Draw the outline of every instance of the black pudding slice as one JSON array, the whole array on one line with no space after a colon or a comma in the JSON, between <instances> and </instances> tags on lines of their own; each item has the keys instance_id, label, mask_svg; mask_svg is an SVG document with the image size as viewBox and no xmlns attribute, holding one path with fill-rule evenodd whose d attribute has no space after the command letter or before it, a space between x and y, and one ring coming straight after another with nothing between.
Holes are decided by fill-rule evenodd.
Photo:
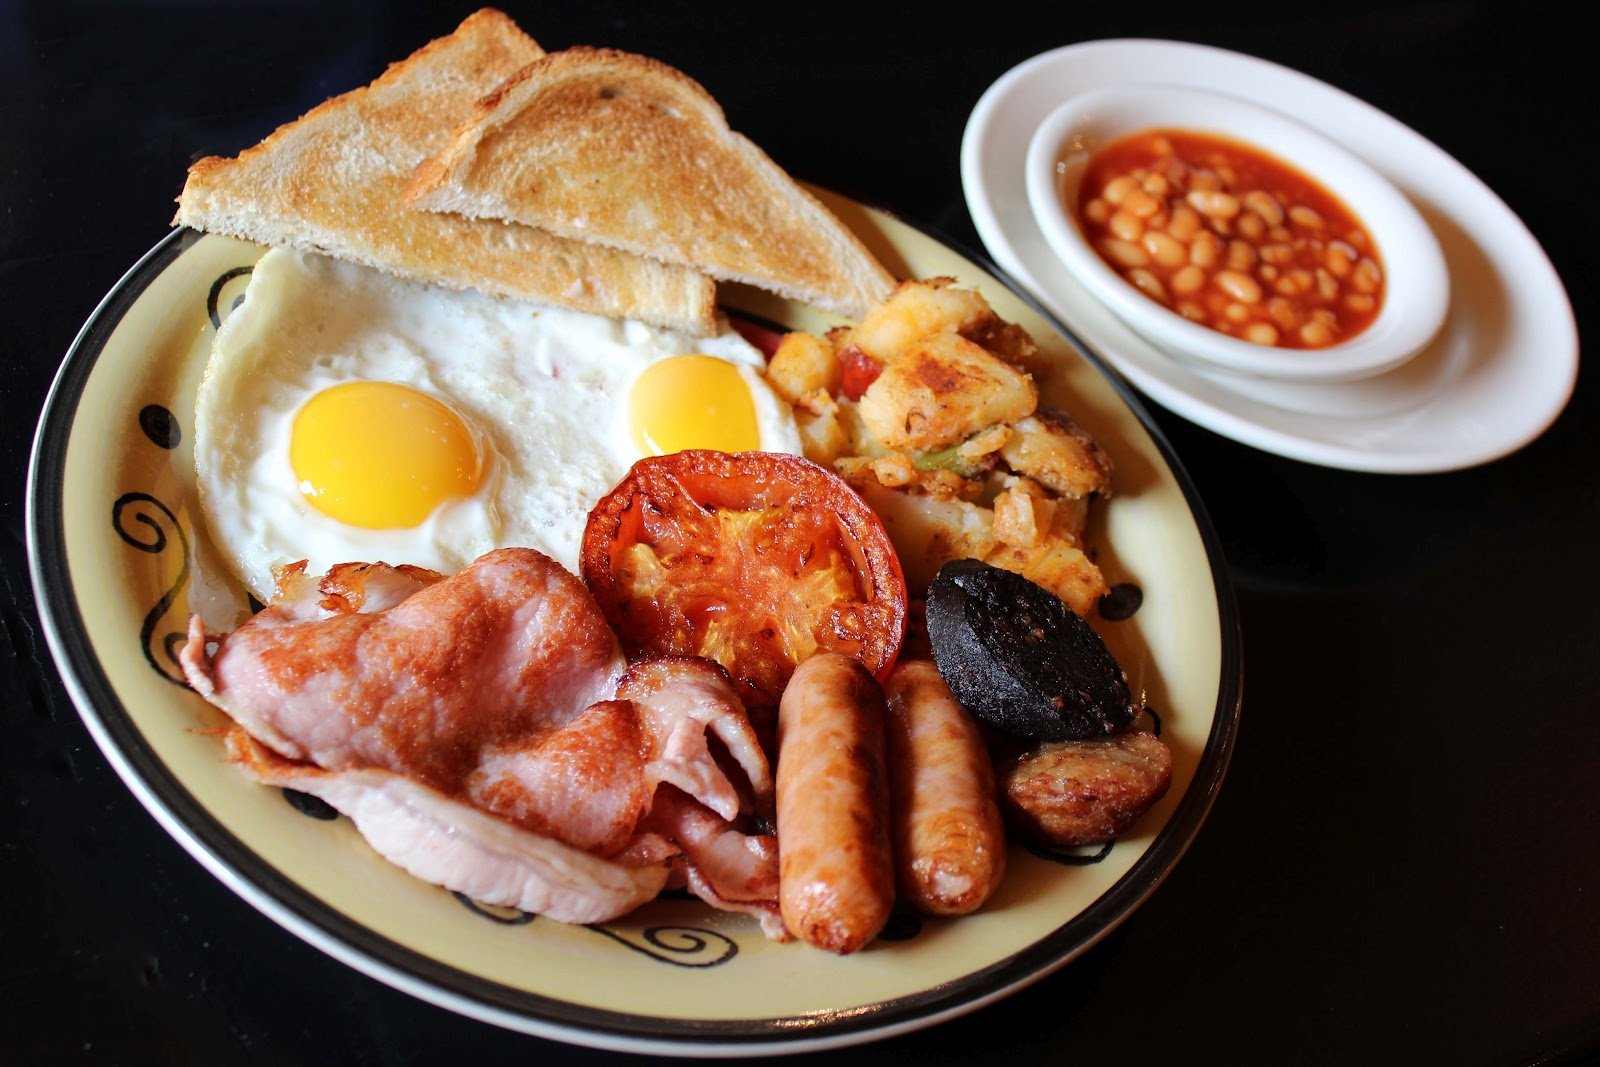
<instances>
[{"instance_id":1,"label":"black pudding slice","mask_svg":"<svg viewBox=\"0 0 1600 1067\"><path fill-rule=\"evenodd\" d=\"M1022 576L975 560L958 560L941 567L929 589L926 605L927 628L937 667L958 701L969 711L1001 730L1016 736L1049 742L1101 738L1121 732L1130 724L1136 711L1122 670L1096 633L1059 598Z\"/></svg>"}]
</instances>

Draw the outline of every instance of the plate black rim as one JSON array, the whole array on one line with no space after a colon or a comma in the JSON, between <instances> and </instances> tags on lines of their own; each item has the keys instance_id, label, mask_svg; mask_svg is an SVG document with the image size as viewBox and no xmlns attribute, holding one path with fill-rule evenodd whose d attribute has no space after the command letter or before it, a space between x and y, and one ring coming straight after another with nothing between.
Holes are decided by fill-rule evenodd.
<instances>
[{"instance_id":1,"label":"plate black rim","mask_svg":"<svg viewBox=\"0 0 1600 1067\"><path fill-rule=\"evenodd\" d=\"M1242 707L1242 644L1237 605L1219 539L1192 481L1164 435L1126 381L989 259L936 231L881 210L981 267L1041 316L1106 378L1152 439L1179 484L1205 547L1216 596L1222 643L1222 667L1213 723L1193 779L1174 813L1145 852L1114 885L1071 920L1019 952L948 983L865 1007L762 1019L716 1020L669 1019L594 1008L504 986L449 967L389 940L331 909L255 854L201 806L145 742L93 653L74 592L66 556L62 477L68 439L84 388L113 330L146 288L204 235L179 228L161 240L118 281L87 320L65 356L45 402L30 461L27 526L30 567L35 597L56 668L97 743L136 797L185 849L251 905L294 934L374 979L460 1014L541 1037L606 1048L674 1054L770 1054L860 1043L919 1028L980 1008L1044 977L1086 951L1127 918L1177 865L1209 814L1232 756Z\"/></svg>"}]
</instances>

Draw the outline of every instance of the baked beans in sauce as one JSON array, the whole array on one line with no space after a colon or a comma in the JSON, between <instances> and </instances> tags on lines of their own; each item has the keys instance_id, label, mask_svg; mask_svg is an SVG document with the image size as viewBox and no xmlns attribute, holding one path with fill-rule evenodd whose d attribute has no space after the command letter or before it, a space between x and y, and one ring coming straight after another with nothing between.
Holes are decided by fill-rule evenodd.
<instances>
[{"instance_id":1,"label":"baked beans in sauce","mask_svg":"<svg viewBox=\"0 0 1600 1067\"><path fill-rule=\"evenodd\" d=\"M1211 135L1159 128L1130 135L1103 146L1089 159L1079 191L1079 223L1094 250L1120 275L1152 299L1195 322L1257 344L1298 349L1323 348L1352 338L1375 320L1384 299L1384 276L1377 248L1359 219L1333 194L1294 167L1250 145Z\"/></svg>"}]
</instances>

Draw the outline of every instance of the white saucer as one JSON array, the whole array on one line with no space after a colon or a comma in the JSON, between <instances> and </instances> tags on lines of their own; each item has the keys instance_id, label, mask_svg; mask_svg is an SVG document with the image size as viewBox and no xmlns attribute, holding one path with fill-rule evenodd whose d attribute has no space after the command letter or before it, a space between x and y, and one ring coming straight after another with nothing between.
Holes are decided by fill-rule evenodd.
<instances>
[{"instance_id":1,"label":"white saucer","mask_svg":"<svg viewBox=\"0 0 1600 1067\"><path fill-rule=\"evenodd\" d=\"M1162 41L1114 40L1073 45L1036 56L1008 72L983 95L966 125L961 158L964 191L977 231L995 260L1135 386L1164 407L1224 436L1267 451L1324 466L1385 473L1422 473L1460 469L1499 458L1532 441L1558 417L1575 385L1578 357L1576 325L1566 291L1541 247L1511 210L1475 176L1429 141L1377 109L1318 80L1263 60L1209 47ZM1229 93L1263 103L1304 122L1363 158L1413 201L1438 237L1451 273L1451 311L1437 338L1407 365L1375 378L1340 384L1296 384L1201 372L1181 364L1129 329L1072 277L1048 247L1031 213L1025 188L1024 162L1033 130L1056 105L1075 94L1127 82L1153 80Z\"/></svg>"}]
</instances>

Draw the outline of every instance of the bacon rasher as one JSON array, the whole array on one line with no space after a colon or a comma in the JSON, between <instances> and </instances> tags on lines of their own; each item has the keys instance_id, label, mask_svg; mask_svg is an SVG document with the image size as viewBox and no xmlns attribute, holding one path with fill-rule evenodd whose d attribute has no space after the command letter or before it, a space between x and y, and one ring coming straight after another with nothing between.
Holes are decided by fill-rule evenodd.
<instances>
[{"instance_id":1,"label":"bacon rasher","mask_svg":"<svg viewBox=\"0 0 1600 1067\"><path fill-rule=\"evenodd\" d=\"M314 793L351 818L375 850L417 876L482 900L579 923L612 919L656 895L675 869L709 904L764 916L761 894L776 889L776 845L770 834L746 833L773 811L772 776L743 709L721 667L697 659L660 660L627 667L616 639L580 581L546 556L524 548L490 552L453 577L383 564L342 564L318 580L288 567L272 604L230 635L208 635L196 616L180 659L192 687L236 722L227 739L231 761L259 781Z\"/></svg>"}]
</instances>

